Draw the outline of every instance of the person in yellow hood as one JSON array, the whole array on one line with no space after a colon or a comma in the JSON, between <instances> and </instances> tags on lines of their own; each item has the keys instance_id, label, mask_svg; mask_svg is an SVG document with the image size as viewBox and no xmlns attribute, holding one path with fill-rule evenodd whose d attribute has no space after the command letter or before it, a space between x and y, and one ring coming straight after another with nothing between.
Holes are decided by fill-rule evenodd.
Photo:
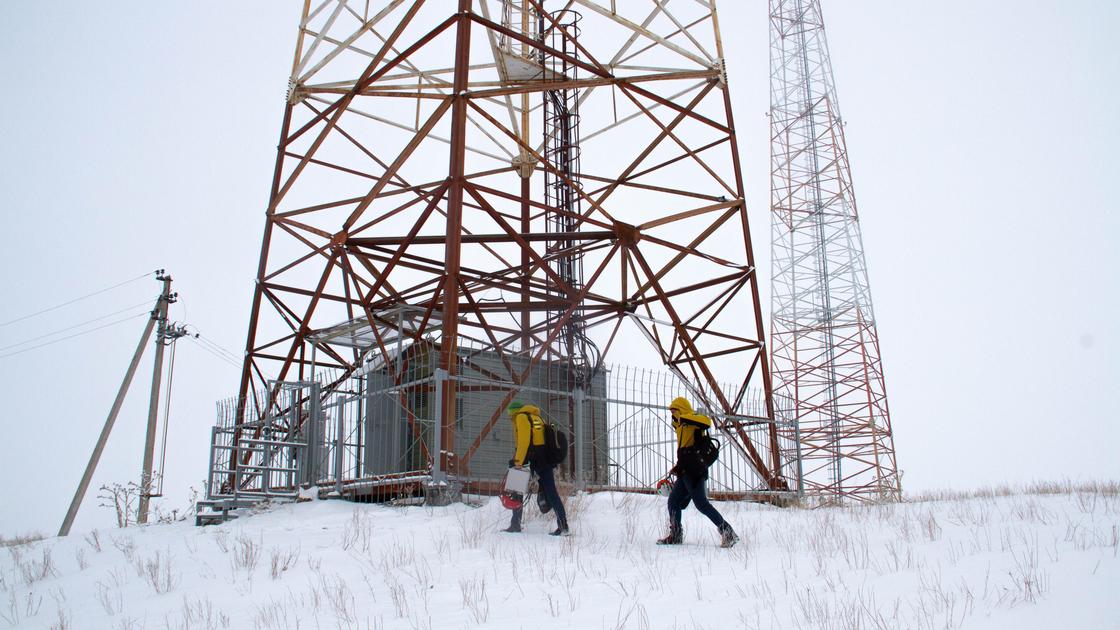
<instances>
[{"instance_id":1,"label":"person in yellow hood","mask_svg":"<svg viewBox=\"0 0 1120 630\"><path fill-rule=\"evenodd\" d=\"M721 536L721 546L730 547L740 540L731 526L708 500L706 493L707 467L701 459L698 444L712 426L711 419L694 411L688 400L681 396L672 401L669 407L677 440L677 461L671 472L677 476L668 499L670 534L658 540L658 544L674 545L683 543L682 512L691 503L716 525Z\"/></svg>"},{"instance_id":2,"label":"person in yellow hood","mask_svg":"<svg viewBox=\"0 0 1120 630\"><path fill-rule=\"evenodd\" d=\"M514 456L508 464L512 467L521 468L528 463L532 473L538 477L539 492L551 509L555 512L557 519L557 528L549 534L556 536L568 536L569 530L565 508L556 487L554 472L555 465L546 459L544 451L545 439L545 424L541 417L539 408L533 405L514 401L507 408L513 427L515 450ZM513 533L521 532L523 507L513 510L510 526L503 531Z\"/></svg>"}]
</instances>

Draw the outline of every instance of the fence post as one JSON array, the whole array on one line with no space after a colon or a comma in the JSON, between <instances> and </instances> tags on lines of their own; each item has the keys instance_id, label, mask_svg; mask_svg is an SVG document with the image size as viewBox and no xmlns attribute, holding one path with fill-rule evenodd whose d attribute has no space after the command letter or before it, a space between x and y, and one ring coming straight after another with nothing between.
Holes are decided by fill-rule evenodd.
<instances>
[{"instance_id":1,"label":"fence post","mask_svg":"<svg viewBox=\"0 0 1120 630\"><path fill-rule=\"evenodd\" d=\"M269 430L260 434L264 437L263 444L263 451L261 475L261 491L267 496L269 493L272 469L272 459L273 445L272 447L273 433Z\"/></svg>"},{"instance_id":2,"label":"fence post","mask_svg":"<svg viewBox=\"0 0 1120 630\"><path fill-rule=\"evenodd\" d=\"M308 471L308 483L313 486L317 485L322 475L322 459L323 455L325 420L322 415L320 396L320 388L318 383L312 382L309 386L309 410L310 416L306 421L309 428L308 435L309 446L307 455ZM297 393L294 397L293 409L298 408L299 397Z\"/></svg>"},{"instance_id":3,"label":"fence post","mask_svg":"<svg viewBox=\"0 0 1120 630\"><path fill-rule=\"evenodd\" d=\"M355 464L353 474L355 478L359 478L363 477L362 470L365 435L366 409L367 403L366 398L368 390L366 378L358 378L358 387L359 395L357 399L357 409L355 423L356 442L355 445Z\"/></svg>"},{"instance_id":4,"label":"fence post","mask_svg":"<svg viewBox=\"0 0 1120 630\"><path fill-rule=\"evenodd\" d=\"M580 491L585 490L586 486L584 459L584 399L585 395L584 391L581 387L574 390L573 394L575 434L574 438L575 448L576 488Z\"/></svg>"},{"instance_id":5,"label":"fence post","mask_svg":"<svg viewBox=\"0 0 1120 630\"><path fill-rule=\"evenodd\" d=\"M308 422L303 427L291 433L304 443L304 447L298 451L296 478L298 484L311 484L312 457L314 452L313 431L313 423ZM293 427L299 427L300 411L294 407L290 412L289 421Z\"/></svg>"},{"instance_id":6,"label":"fence post","mask_svg":"<svg viewBox=\"0 0 1120 630\"><path fill-rule=\"evenodd\" d=\"M238 458L234 467L235 472L234 477L235 483L232 489L233 497L235 501L239 498L240 493L240 489L242 485L242 475L244 474L244 470L240 460L241 442L237 441L237 449L233 452Z\"/></svg>"},{"instance_id":7,"label":"fence post","mask_svg":"<svg viewBox=\"0 0 1120 630\"><path fill-rule=\"evenodd\" d=\"M800 431L800 424L799 419L794 415L793 420L795 430L795 434L797 459L797 493L799 499L804 499L803 470L802 447L802 437Z\"/></svg>"},{"instance_id":8,"label":"fence post","mask_svg":"<svg viewBox=\"0 0 1120 630\"><path fill-rule=\"evenodd\" d=\"M336 407L336 411L338 418L337 422L335 450L335 464L334 469L336 493L341 497L342 489L343 465L345 446L345 423L344 404L340 399Z\"/></svg>"},{"instance_id":9,"label":"fence post","mask_svg":"<svg viewBox=\"0 0 1120 630\"><path fill-rule=\"evenodd\" d=\"M803 481L802 438L796 404L791 401L787 402L784 397L774 394L772 400L772 421L776 428L782 428L782 434L788 436L790 427L793 434L795 467L793 472L796 476L796 492L798 499L804 499L805 491ZM785 460L785 464L788 468L790 462L788 456ZM785 407L789 403L789 408Z\"/></svg>"},{"instance_id":10,"label":"fence post","mask_svg":"<svg viewBox=\"0 0 1120 630\"><path fill-rule=\"evenodd\" d=\"M211 447L209 457L208 471L205 492L206 490L206 499L210 500L214 498L213 492L214 482L215 457L218 444L219 426L215 426L211 428Z\"/></svg>"},{"instance_id":11,"label":"fence post","mask_svg":"<svg viewBox=\"0 0 1120 630\"><path fill-rule=\"evenodd\" d=\"M437 483L446 481L446 476L441 466L442 445L441 441L443 404L443 388L448 375L447 371L437 367L434 371L434 405L429 408L429 414L432 418L432 447L430 451L432 455L432 482Z\"/></svg>"}]
</instances>

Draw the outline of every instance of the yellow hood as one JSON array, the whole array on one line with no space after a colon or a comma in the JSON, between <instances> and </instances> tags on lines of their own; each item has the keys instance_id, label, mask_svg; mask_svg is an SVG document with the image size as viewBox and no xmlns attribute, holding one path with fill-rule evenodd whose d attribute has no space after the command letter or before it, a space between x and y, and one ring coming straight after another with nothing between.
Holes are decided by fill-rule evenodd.
<instances>
[{"instance_id":1,"label":"yellow hood","mask_svg":"<svg viewBox=\"0 0 1120 630\"><path fill-rule=\"evenodd\" d=\"M676 397L670 404L668 409L677 411L679 416L684 417L691 415L693 412L690 402L686 399L682 397Z\"/></svg>"}]
</instances>

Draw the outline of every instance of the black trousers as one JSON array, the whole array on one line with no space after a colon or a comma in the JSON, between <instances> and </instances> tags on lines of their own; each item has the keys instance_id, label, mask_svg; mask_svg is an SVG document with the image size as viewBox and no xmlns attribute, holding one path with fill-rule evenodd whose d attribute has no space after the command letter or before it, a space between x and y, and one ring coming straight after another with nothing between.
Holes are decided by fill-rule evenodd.
<instances>
[{"instance_id":1,"label":"black trousers","mask_svg":"<svg viewBox=\"0 0 1120 630\"><path fill-rule=\"evenodd\" d=\"M539 466L535 463L530 463L530 471L538 477L539 491L556 514L558 527L567 527L566 512L556 486L553 466ZM520 528L523 512L523 507L513 511L511 522L511 527Z\"/></svg>"},{"instance_id":2,"label":"black trousers","mask_svg":"<svg viewBox=\"0 0 1120 630\"><path fill-rule=\"evenodd\" d=\"M706 494L706 479L694 479L685 473L678 476L668 499L668 508L671 527L680 530L682 511L692 502L700 512L706 516L718 527L722 527L725 521L721 514L709 501Z\"/></svg>"}]
</instances>

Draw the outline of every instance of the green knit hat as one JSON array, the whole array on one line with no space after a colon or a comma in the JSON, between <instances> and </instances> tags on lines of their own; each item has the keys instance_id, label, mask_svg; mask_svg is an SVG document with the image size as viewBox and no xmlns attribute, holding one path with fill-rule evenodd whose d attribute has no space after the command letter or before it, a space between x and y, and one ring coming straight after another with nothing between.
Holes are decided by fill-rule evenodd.
<instances>
[{"instance_id":1,"label":"green knit hat","mask_svg":"<svg viewBox=\"0 0 1120 630\"><path fill-rule=\"evenodd\" d=\"M512 401L507 407L507 413L512 416L520 409L525 406L525 403L518 401Z\"/></svg>"}]
</instances>

